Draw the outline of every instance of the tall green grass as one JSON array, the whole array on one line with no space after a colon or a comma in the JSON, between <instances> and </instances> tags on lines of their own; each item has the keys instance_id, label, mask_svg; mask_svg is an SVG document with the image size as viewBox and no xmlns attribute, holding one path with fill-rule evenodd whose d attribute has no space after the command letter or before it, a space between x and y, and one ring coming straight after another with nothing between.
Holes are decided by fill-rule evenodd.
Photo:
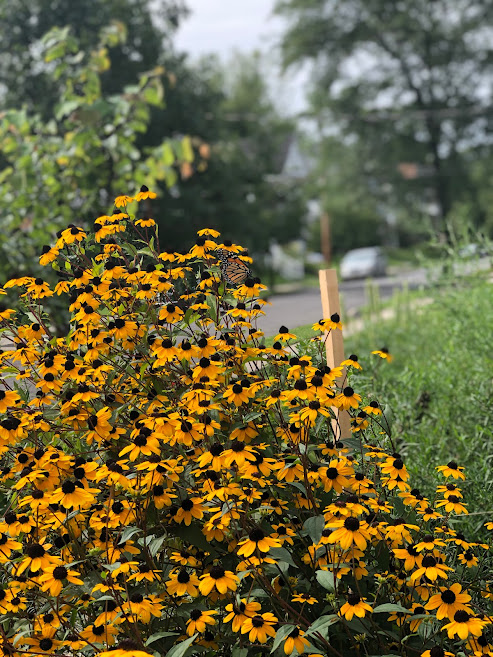
<instances>
[{"instance_id":1,"label":"tall green grass","mask_svg":"<svg viewBox=\"0 0 493 657\"><path fill-rule=\"evenodd\" d=\"M356 390L364 393L366 400L377 399L385 409L385 415L391 426L394 442L412 475L413 486L419 487L423 493L432 494L432 483L425 479L431 468L454 460L466 467L467 481L463 487L470 514L466 524L473 535L485 522L493 518L493 286L483 275L440 281L436 287L420 292L401 291L391 302L381 303L377 294L369 294L370 303L362 314L362 323L357 333L345 335L345 354L357 354L363 370L353 376ZM300 340L301 351L314 351L311 326L294 329ZM370 353L385 345L395 358L389 363ZM384 308L391 309L392 319L380 320Z\"/></svg>"},{"instance_id":2,"label":"tall green grass","mask_svg":"<svg viewBox=\"0 0 493 657\"><path fill-rule=\"evenodd\" d=\"M379 400L386 408L386 412L398 450L403 455L417 485L428 491L425 473L430 471L430 465L438 465L453 460L466 467L467 482L465 489L471 515L469 525L472 530L493 517L493 284L479 278L461 280L460 286L436 289L433 293L433 303L425 306L399 305L394 319L379 322L367 321L362 331L345 340L346 353L357 353L364 370L358 377L358 389L363 388L366 395ZM368 353L383 346L387 346L395 358L390 364Z\"/></svg>"}]
</instances>

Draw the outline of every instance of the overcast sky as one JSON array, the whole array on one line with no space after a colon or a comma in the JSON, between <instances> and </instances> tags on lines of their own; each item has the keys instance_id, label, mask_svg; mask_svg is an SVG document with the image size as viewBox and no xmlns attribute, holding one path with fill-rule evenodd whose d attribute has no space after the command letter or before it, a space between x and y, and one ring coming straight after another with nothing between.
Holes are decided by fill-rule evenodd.
<instances>
[{"instance_id":1,"label":"overcast sky","mask_svg":"<svg viewBox=\"0 0 493 657\"><path fill-rule=\"evenodd\" d=\"M225 60L235 50L248 52L258 49L265 53L274 62L278 61L277 43L284 24L279 18L272 15L275 0L186 0L192 14L182 24L176 35L175 42L178 49L189 53L192 59L213 52ZM303 107L303 86L307 76L290 71L283 80L273 81L273 95L280 99L280 105L290 114L301 111Z\"/></svg>"},{"instance_id":2,"label":"overcast sky","mask_svg":"<svg viewBox=\"0 0 493 657\"><path fill-rule=\"evenodd\" d=\"M281 25L280 19L272 16L275 0L187 0L187 4L191 11L190 17L184 21L177 34L176 41L177 46L193 55L200 55L213 52L226 56L234 49L238 49L247 51L259 48L265 49L273 46Z\"/></svg>"}]
</instances>

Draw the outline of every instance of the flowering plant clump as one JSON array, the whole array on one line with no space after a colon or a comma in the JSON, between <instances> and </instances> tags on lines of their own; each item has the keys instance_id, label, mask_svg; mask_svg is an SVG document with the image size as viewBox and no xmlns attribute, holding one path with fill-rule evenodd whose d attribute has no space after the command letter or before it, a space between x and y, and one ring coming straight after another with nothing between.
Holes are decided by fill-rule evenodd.
<instances>
[{"instance_id":1,"label":"flowering plant clump","mask_svg":"<svg viewBox=\"0 0 493 657\"><path fill-rule=\"evenodd\" d=\"M45 248L40 261L59 272L61 280L52 290L42 279L26 276L6 283L5 288L18 288L25 311L2 308L2 389L0 393L1 514L0 525L0 656L44 655L126 657L197 654L243 657L257 654L294 655L482 655L493 651L489 641L493 594L486 544L469 541L457 530L454 518L468 512L462 493L463 468L453 462L438 468L439 485L431 495L412 488L378 401L361 399L348 380L361 366L354 355L331 370L324 362L326 332L341 329L338 315L316 323L318 356L299 354L295 336L282 326L272 346L266 346L256 324L265 302L258 297L264 286L252 275L242 249L210 229L202 230L188 254L162 252L155 223L147 211L153 194L144 186L136 196L118 196L114 214L97 217L91 232L74 224L59 233L56 243ZM53 294L66 297L71 320L68 336L54 336L42 302ZM350 413L353 436L340 441L337 417L340 412ZM147 213L130 213L135 202Z\"/></svg>"}]
</instances>

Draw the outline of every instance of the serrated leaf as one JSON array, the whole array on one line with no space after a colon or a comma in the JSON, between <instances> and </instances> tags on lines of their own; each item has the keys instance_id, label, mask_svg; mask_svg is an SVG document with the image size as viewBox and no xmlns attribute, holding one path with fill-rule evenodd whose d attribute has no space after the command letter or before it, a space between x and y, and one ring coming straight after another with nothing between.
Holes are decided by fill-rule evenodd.
<instances>
[{"instance_id":1,"label":"serrated leaf","mask_svg":"<svg viewBox=\"0 0 493 657\"><path fill-rule=\"evenodd\" d=\"M323 515L319 515L307 519L303 525L303 529L307 531L308 534L314 543L318 543L322 535L325 525L325 519Z\"/></svg>"},{"instance_id":2,"label":"serrated leaf","mask_svg":"<svg viewBox=\"0 0 493 657\"><path fill-rule=\"evenodd\" d=\"M316 576L317 580L322 587L331 592L335 591L337 579L333 572L325 570L320 570L316 572Z\"/></svg>"},{"instance_id":3,"label":"serrated leaf","mask_svg":"<svg viewBox=\"0 0 493 657\"><path fill-rule=\"evenodd\" d=\"M378 606L373 609L373 613L386 613L399 612L410 613L410 610L405 608L398 604L390 603L386 603Z\"/></svg>"},{"instance_id":4,"label":"serrated leaf","mask_svg":"<svg viewBox=\"0 0 493 657\"><path fill-rule=\"evenodd\" d=\"M173 647L167 652L165 657L183 657L198 635L198 633L196 633L186 640Z\"/></svg>"}]
</instances>

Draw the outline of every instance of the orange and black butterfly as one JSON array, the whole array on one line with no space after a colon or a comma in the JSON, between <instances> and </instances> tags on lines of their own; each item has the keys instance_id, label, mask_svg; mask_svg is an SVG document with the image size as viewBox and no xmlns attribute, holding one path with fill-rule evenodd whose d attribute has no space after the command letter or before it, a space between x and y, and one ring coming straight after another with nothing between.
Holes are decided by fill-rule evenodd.
<instances>
[{"instance_id":1,"label":"orange and black butterfly","mask_svg":"<svg viewBox=\"0 0 493 657\"><path fill-rule=\"evenodd\" d=\"M225 250L220 249L216 251L216 255L221 264L221 272L225 280L229 283L236 285L242 284L251 274L251 271L245 262L236 255Z\"/></svg>"}]
</instances>

